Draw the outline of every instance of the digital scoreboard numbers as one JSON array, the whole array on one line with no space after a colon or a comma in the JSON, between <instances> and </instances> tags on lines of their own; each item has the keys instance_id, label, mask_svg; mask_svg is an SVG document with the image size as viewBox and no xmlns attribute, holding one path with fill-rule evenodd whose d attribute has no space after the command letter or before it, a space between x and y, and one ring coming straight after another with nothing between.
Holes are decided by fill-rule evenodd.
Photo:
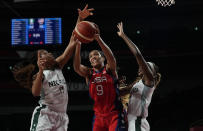
<instances>
[{"instance_id":1,"label":"digital scoreboard numbers","mask_svg":"<svg viewBox=\"0 0 203 131\"><path fill-rule=\"evenodd\" d=\"M35 45L54 44L60 44L62 43L61 32L61 18L32 18L28 19L12 19L12 41L12 45Z\"/></svg>"}]
</instances>

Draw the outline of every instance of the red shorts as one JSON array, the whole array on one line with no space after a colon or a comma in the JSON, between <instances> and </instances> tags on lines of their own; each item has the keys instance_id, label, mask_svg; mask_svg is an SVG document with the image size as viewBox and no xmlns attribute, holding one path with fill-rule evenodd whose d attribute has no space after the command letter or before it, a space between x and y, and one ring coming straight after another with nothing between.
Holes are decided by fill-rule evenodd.
<instances>
[{"instance_id":1,"label":"red shorts","mask_svg":"<svg viewBox=\"0 0 203 131\"><path fill-rule=\"evenodd\" d=\"M125 128L125 123L124 123L122 115L118 112L111 112L113 113L105 114L95 114L93 121L93 130L91 131L125 131L126 127Z\"/></svg>"}]
</instances>

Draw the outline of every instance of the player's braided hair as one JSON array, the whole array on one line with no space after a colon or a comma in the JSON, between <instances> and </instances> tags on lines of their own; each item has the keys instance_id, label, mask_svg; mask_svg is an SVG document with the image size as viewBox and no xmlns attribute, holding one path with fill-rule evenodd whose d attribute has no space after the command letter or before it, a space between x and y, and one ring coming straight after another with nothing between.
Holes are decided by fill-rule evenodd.
<instances>
[{"instance_id":1,"label":"player's braided hair","mask_svg":"<svg viewBox=\"0 0 203 131\"><path fill-rule=\"evenodd\" d=\"M155 82L155 87L156 89L159 84L161 80L161 74L160 73L156 73Z\"/></svg>"},{"instance_id":2,"label":"player's braided hair","mask_svg":"<svg viewBox=\"0 0 203 131\"><path fill-rule=\"evenodd\" d=\"M155 82L155 83L154 87L157 88L157 87L160 82L161 78L161 74L159 72L159 67L155 64L152 62L151 62L154 66L154 68L156 72L156 74L154 78Z\"/></svg>"}]
</instances>

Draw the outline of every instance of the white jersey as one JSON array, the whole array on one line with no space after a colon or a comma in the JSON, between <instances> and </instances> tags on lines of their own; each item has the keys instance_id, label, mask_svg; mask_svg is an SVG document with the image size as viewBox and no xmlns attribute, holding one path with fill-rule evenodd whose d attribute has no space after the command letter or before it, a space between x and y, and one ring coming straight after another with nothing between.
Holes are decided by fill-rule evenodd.
<instances>
[{"instance_id":1,"label":"white jersey","mask_svg":"<svg viewBox=\"0 0 203 131\"><path fill-rule=\"evenodd\" d=\"M68 100L68 94L66 82L61 69L56 69L54 70L45 70L43 71L44 77L43 83L40 95L41 97L40 101L39 102L40 105L47 105L48 108L56 112L66 112L67 108Z\"/></svg>"},{"instance_id":2,"label":"white jersey","mask_svg":"<svg viewBox=\"0 0 203 131\"><path fill-rule=\"evenodd\" d=\"M145 118L148 116L148 107L151 101L152 95L154 91L154 87L152 88L147 86L143 84L142 80L140 80L140 81L133 85L132 89L131 90L131 94L128 107L128 120L137 119L138 116L142 116L140 117Z\"/></svg>"}]
</instances>

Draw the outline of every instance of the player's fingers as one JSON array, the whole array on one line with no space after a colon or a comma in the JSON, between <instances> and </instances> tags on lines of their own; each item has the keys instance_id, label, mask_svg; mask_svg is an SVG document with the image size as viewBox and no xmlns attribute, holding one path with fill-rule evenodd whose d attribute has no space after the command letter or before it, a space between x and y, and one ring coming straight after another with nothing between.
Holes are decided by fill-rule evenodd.
<instances>
[{"instance_id":1,"label":"player's fingers","mask_svg":"<svg viewBox=\"0 0 203 131\"><path fill-rule=\"evenodd\" d=\"M44 58L39 58L40 61L47 60Z\"/></svg>"},{"instance_id":2,"label":"player's fingers","mask_svg":"<svg viewBox=\"0 0 203 131\"><path fill-rule=\"evenodd\" d=\"M83 15L87 16L91 13L88 12L83 12Z\"/></svg>"},{"instance_id":3,"label":"player's fingers","mask_svg":"<svg viewBox=\"0 0 203 131\"><path fill-rule=\"evenodd\" d=\"M87 3L84 9L85 11L88 7L88 4Z\"/></svg>"},{"instance_id":4,"label":"player's fingers","mask_svg":"<svg viewBox=\"0 0 203 131\"><path fill-rule=\"evenodd\" d=\"M41 61L38 62L39 66L45 65L47 62L48 61L43 61L45 60Z\"/></svg>"},{"instance_id":5,"label":"player's fingers","mask_svg":"<svg viewBox=\"0 0 203 131\"><path fill-rule=\"evenodd\" d=\"M40 64L40 66L44 66L48 63L46 61L42 61L38 64Z\"/></svg>"},{"instance_id":6,"label":"player's fingers","mask_svg":"<svg viewBox=\"0 0 203 131\"><path fill-rule=\"evenodd\" d=\"M77 38L76 41L77 44L81 44L81 43Z\"/></svg>"},{"instance_id":7,"label":"player's fingers","mask_svg":"<svg viewBox=\"0 0 203 131\"><path fill-rule=\"evenodd\" d=\"M121 25L123 24L119 23L119 27L123 26Z\"/></svg>"},{"instance_id":8,"label":"player's fingers","mask_svg":"<svg viewBox=\"0 0 203 131\"><path fill-rule=\"evenodd\" d=\"M121 23L118 23L119 27L121 26Z\"/></svg>"},{"instance_id":9,"label":"player's fingers","mask_svg":"<svg viewBox=\"0 0 203 131\"><path fill-rule=\"evenodd\" d=\"M99 29L98 25L94 23L93 23L97 30L98 29Z\"/></svg>"},{"instance_id":10,"label":"player's fingers","mask_svg":"<svg viewBox=\"0 0 203 131\"><path fill-rule=\"evenodd\" d=\"M81 43L74 35L74 40L76 44L81 44Z\"/></svg>"},{"instance_id":11,"label":"player's fingers","mask_svg":"<svg viewBox=\"0 0 203 131\"><path fill-rule=\"evenodd\" d=\"M71 37L72 36L73 38L74 34L74 31L73 29Z\"/></svg>"},{"instance_id":12,"label":"player's fingers","mask_svg":"<svg viewBox=\"0 0 203 131\"><path fill-rule=\"evenodd\" d=\"M73 40L76 41L76 38L74 33L73 36Z\"/></svg>"},{"instance_id":13,"label":"player's fingers","mask_svg":"<svg viewBox=\"0 0 203 131\"><path fill-rule=\"evenodd\" d=\"M76 34L74 32L73 37L74 38L76 38Z\"/></svg>"},{"instance_id":14,"label":"player's fingers","mask_svg":"<svg viewBox=\"0 0 203 131\"><path fill-rule=\"evenodd\" d=\"M93 15L92 11L90 14L91 15Z\"/></svg>"},{"instance_id":15,"label":"player's fingers","mask_svg":"<svg viewBox=\"0 0 203 131\"><path fill-rule=\"evenodd\" d=\"M78 41L77 37L75 41L77 43L75 44L80 44L81 43L79 39Z\"/></svg>"},{"instance_id":16,"label":"player's fingers","mask_svg":"<svg viewBox=\"0 0 203 131\"><path fill-rule=\"evenodd\" d=\"M41 65L45 65L46 63L46 61L42 61L41 64Z\"/></svg>"},{"instance_id":17,"label":"player's fingers","mask_svg":"<svg viewBox=\"0 0 203 131\"><path fill-rule=\"evenodd\" d=\"M41 60L39 61L41 62L45 62L47 61L43 59Z\"/></svg>"},{"instance_id":18,"label":"player's fingers","mask_svg":"<svg viewBox=\"0 0 203 131\"><path fill-rule=\"evenodd\" d=\"M36 52L38 53L38 59L40 59L40 51Z\"/></svg>"},{"instance_id":19,"label":"player's fingers","mask_svg":"<svg viewBox=\"0 0 203 131\"><path fill-rule=\"evenodd\" d=\"M39 60L38 62L39 64L45 62L44 60Z\"/></svg>"},{"instance_id":20,"label":"player's fingers","mask_svg":"<svg viewBox=\"0 0 203 131\"><path fill-rule=\"evenodd\" d=\"M100 32L99 28L97 24L93 23L96 29L96 34L100 34Z\"/></svg>"},{"instance_id":21,"label":"player's fingers","mask_svg":"<svg viewBox=\"0 0 203 131\"><path fill-rule=\"evenodd\" d=\"M94 11L95 9L94 8L90 8L90 9L87 10L89 11Z\"/></svg>"},{"instance_id":22,"label":"player's fingers","mask_svg":"<svg viewBox=\"0 0 203 131\"><path fill-rule=\"evenodd\" d=\"M121 22L118 24L120 28L121 25Z\"/></svg>"},{"instance_id":23,"label":"player's fingers","mask_svg":"<svg viewBox=\"0 0 203 131\"><path fill-rule=\"evenodd\" d=\"M81 9L77 9L78 11L79 14L81 11Z\"/></svg>"}]
</instances>

